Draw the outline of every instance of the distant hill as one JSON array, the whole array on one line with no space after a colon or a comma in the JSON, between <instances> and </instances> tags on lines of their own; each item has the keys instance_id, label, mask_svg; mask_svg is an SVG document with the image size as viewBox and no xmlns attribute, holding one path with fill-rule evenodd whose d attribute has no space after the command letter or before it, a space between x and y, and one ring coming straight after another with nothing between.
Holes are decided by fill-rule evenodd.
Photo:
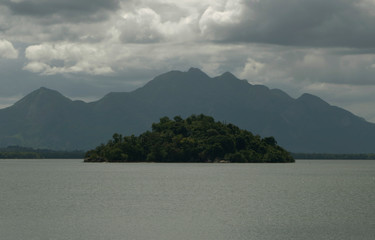
<instances>
[{"instance_id":1,"label":"distant hill","mask_svg":"<svg viewBox=\"0 0 375 240\"><path fill-rule=\"evenodd\" d=\"M281 146L292 152L321 153L375 153L375 124L367 122L363 119L341 108L332 106L318 97L310 94L304 94L296 100L279 89L270 89L261 85L251 85L245 80L240 80L228 72L213 78L209 77L199 69L191 68L188 72L172 71L158 76L139 89L131 92L117 92L108 94L98 101L87 103L80 101L73 101L65 97L56 91L45 88L41 88L31 93L10 107L0 110L0 147L11 145L39 148L46 148L60 150L86 150L106 141L116 132L124 135L139 134L149 129L152 123L164 116L172 117L178 115L185 117L195 114L203 114L211 116L218 120L234 124L250 131L263 137L274 136Z\"/></svg>"},{"instance_id":2,"label":"distant hill","mask_svg":"<svg viewBox=\"0 0 375 240\"><path fill-rule=\"evenodd\" d=\"M84 158L85 154L83 151L57 151L45 149L38 149L28 148L16 146L11 146L4 148L0 148L0 159L55 159L80 159Z\"/></svg>"}]
</instances>

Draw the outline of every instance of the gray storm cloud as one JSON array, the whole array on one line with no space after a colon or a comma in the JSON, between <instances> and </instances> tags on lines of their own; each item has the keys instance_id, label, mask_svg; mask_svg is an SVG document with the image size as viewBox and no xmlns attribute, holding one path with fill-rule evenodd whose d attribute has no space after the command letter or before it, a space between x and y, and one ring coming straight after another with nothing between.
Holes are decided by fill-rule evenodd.
<instances>
[{"instance_id":1,"label":"gray storm cloud","mask_svg":"<svg viewBox=\"0 0 375 240\"><path fill-rule=\"evenodd\" d=\"M243 1L238 1L227 6L217 10L209 8L203 16L204 28L207 33L207 38L215 41L234 42L251 42L293 46L326 47L374 48L375 42L375 2L370 0L350 1L352 0L304 0L300 1L290 0L275 1L273 0L245 0Z\"/></svg>"},{"instance_id":2,"label":"gray storm cloud","mask_svg":"<svg viewBox=\"0 0 375 240\"><path fill-rule=\"evenodd\" d=\"M37 18L42 18L54 16L61 16L64 21L91 21L96 18L91 17L96 16L95 14L101 11L106 10L116 10L119 6L119 0L105 0L107 1L95 0L88 1L86 0L65 0L63 1L57 0L7 0L2 4L9 8L14 15L22 15L29 16Z\"/></svg>"}]
</instances>

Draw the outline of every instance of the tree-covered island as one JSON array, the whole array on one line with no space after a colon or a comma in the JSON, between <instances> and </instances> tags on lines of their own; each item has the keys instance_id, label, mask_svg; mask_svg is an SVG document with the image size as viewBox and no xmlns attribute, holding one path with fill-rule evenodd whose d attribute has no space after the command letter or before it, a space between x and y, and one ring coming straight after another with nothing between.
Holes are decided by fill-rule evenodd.
<instances>
[{"instance_id":1,"label":"tree-covered island","mask_svg":"<svg viewBox=\"0 0 375 240\"><path fill-rule=\"evenodd\" d=\"M228 124L216 121L211 117L203 115L193 115L185 119L177 116L172 119L165 117L161 118L159 123L152 124L152 131L147 131L139 136L125 136L115 133L113 139L109 140L107 144L102 144L94 149L87 152L85 156L85 162L235 162L239 163L258 162L267 162L271 163L282 162L294 162L293 157L285 150L278 145L274 137L268 137L262 138L238 127L232 124Z\"/></svg>"}]
</instances>

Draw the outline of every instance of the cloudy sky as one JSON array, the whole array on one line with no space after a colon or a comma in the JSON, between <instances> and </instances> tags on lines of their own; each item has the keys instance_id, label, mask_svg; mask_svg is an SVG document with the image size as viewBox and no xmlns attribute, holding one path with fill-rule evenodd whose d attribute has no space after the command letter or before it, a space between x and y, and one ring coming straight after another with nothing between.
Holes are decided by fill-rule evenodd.
<instances>
[{"instance_id":1,"label":"cloudy sky","mask_svg":"<svg viewBox=\"0 0 375 240\"><path fill-rule=\"evenodd\" d=\"M306 92L314 94L333 104L347 109L369 121L375 122L375 0L184 0L0 0L0 107L8 106L28 93L42 86L54 89L73 99L96 100L111 91L129 91L141 86L157 75L172 70L188 70L190 66L200 68L212 77L228 71L254 84L262 84L272 88L280 88L295 98Z\"/></svg>"}]
</instances>

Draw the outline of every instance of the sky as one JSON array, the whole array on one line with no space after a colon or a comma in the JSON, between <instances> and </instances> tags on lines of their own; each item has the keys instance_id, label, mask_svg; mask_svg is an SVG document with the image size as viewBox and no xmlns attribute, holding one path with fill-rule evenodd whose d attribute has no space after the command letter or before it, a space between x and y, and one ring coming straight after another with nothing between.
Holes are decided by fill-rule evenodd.
<instances>
[{"instance_id":1,"label":"sky","mask_svg":"<svg viewBox=\"0 0 375 240\"><path fill-rule=\"evenodd\" d=\"M177 1L167 0L0 0L0 107L9 106L30 92L43 86L54 89L71 98L87 101L94 101L113 91L131 91L143 85L158 75L173 70L187 71L191 67L197 67L213 77L228 71L252 84L261 84L273 88L279 88L296 99L305 92L317 95L329 103L346 109L370 121L375 123L375 0L184 0Z\"/></svg>"}]
</instances>

